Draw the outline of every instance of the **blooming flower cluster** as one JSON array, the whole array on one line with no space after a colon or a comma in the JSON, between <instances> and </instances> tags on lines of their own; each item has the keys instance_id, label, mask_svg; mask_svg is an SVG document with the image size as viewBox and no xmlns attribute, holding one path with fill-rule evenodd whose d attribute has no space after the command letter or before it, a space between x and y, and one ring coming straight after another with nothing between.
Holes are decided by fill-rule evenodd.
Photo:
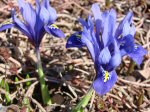
<instances>
[{"instance_id":1,"label":"blooming flower cluster","mask_svg":"<svg viewBox=\"0 0 150 112\"><path fill-rule=\"evenodd\" d=\"M94 62L97 74L97 79L93 82L93 86L97 93L101 95L105 94L110 91L111 88L113 87L117 80L117 75L115 70L120 64L123 56L127 55L133 59L137 64L141 64L143 59L143 56L148 52L140 45L136 44L134 40L134 36L136 32L135 27L133 24L133 13L131 12L128 13L125 18L121 21L119 25L117 25L116 18L116 11L113 9L103 12L101 12L98 4L93 4L91 9L93 13L94 17L94 21L91 15L90 14L87 21L86 21L81 18L79 20L83 27L83 31L80 31L73 34L68 40L66 46L67 48L72 47L80 47L78 48L85 46L87 47L91 55Z\"/></svg>"},{"instance_id":2,"label":"blooming flower cluster","mask_svg":"<svg viewBox=\"0 0 150 112\"><path fill-rule=\"evenodd\" d=\"M101 12L98 4L93 4L91 8L94 16L94 21L90 14L87 21L81 18L79 20L83 27L83 30L75 33L68 39L66 46L67 48L72 47L77 47L82 48L80 47L86 46L88 49L94 62L97 75L97 79L93 82L93 86L96 91L101 95L106 94L113 87L117 80L117 75L115 70L120 64L123 56L127 55L133 59L136 63L140 65L142 63L143 57L148 52L140 45L136 44L134 40L134 36L136 32L135 26L133 24L133 13L129 12L123 20L117 26L117 15L115 10L113 9L103 12ZM36 9L29 3L27 3L23 0L18 0L21 13L22 13L24 21L23 22L17 18L15 10L12 11L12 22L10 23L4 24L0 27L0 31L10 28L15 27L20 30L24 34L25 34L37 49L39 48L41 42L43 37L46 32L54 36L59 37L65 37L64 33L57 27L54 23L57 18L57 14L55 9L51 7L48 0L43 0L43 4L38 0L36 0Z\"/></svg>"},{"instance_id":3,"label":"blooming flower cluster","mask_svg":"<svg viewBox=\"0 0 150 112\"><path fill-rule=\"evenodd\" d=\"M55 9L49 5L49 0L43 0L43 2L41 5L39 0L36 0L36 9L34 9L32 5L29 3L27 3L23 0L18 0L19 5L20 9L21 12L23 16L24 22L20 21L16 16L16 13L14 9L12 12L12 16L13 22L11 23L4 24L0 27L0 31L2 31L9 28L15 27L21 31L22 33L26 35L36 48L38 48L40 45L41 41L43 37L46 32L53 35L53 36L60 37L65 37L64 33L57 27L54 23L57 18L57 14Z\"/></svg>"}]
</instances>

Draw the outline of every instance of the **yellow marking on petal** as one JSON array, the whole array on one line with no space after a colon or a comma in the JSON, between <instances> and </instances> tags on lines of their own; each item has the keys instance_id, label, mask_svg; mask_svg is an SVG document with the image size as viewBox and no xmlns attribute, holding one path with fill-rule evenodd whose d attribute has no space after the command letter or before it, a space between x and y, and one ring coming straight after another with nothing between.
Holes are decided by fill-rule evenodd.
<instances>
[{"instance_id":1,"label":"yellow marking on petal","mask_svg":"<svg viewBox=\"0 0 150 112\"><path fill-rule=\"evenodd\" d=\"M0 24L0 28L1 27L4 25L11 24L12 23L12 19L9 19L5 21Z\"/></svg>"},{"instance_id":2,"label":"yellow marking on petal","mask_svg":"<svg viewBox=\"0 0 150 112\"><path fill-rule=\"evenodd\" d=\"M135 48L138 48L137 44L136 46L135 44Z\"/></svg>"},{"instance_id":3,"label":"yellow marking on petal","mask_svg":"<svg viewBox=\"0 0 150 112\"><path fill-rule=\"evenodd\" d=\"M83 37L81 35L77 34L76 36L80 38Z\"/></svg>"},{"instance_id":4,"label":"yellow marking on petal","mask_svg":"<svg viewBox=\"0 0 150 112\"><path fill-rule=\"evenodd\" d=\"M59 29L57 25L56 24L52 24L51 26L57 29Z\"/></svg>"},{"instance_id":5,"label":"yellow marking on petal","mask_svg":"<svg viewBox=\"0 0 150 112\"><path fill-rule=\"evenodd\" d=\"M106 71L104 78L104 82L107 82L109 80L110 76L108 71Z\"/></svg>"}]
</instances>

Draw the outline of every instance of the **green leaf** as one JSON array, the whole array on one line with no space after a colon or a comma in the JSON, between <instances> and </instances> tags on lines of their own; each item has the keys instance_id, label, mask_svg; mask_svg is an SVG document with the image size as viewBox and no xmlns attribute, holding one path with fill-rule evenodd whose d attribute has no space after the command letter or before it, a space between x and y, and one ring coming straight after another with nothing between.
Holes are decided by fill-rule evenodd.
<instances>
[{"instance_id":1,"label":"green leaf","mask_svg":"<svg viewBox=\"0 0 150 112\"><path fill-rule=\"evenodd\" d=\"M6 84L6 90L9 94L9 86L7 81Z\"/></svg>"},{"instance_id":2,"label":"green leaf","mask_svg":"<svg viewBox=\"0 0 150 112\"><path fill-rule=\"evenodd\" d=\"M9 97L9 93L6 93L5 95L7 103L10 103L11 102L11 98Z\"/></svg>"},{"instance_id":3,"label":"green leaf","mask_svg":"<svg viewBox=\"0 0 150 112\"><path fill-rule=\"evenodd\" d=\"M94 89L92 87L83 99L82 99L72 111L73 112L84 112L84 108L88 105L88 103L92 96Z\"/></svg>"},{"instance_id":4,"label":"green leaf","mask_svg":"<svg viewBox=\"0 0 150 112\"><path fill-rule=\"evenodd\" d=\"M18 77L15 77L15 82L18 82L19 81Z\"/></svg>"},{"instance_id":5,"label":"green leaf","mask_svg":"<svg viewBox=\"0 0 150 112\"><path fill-rule=\"evenodd\" d=\"M5 86L5 82L3 78L1 81L0 87L1 86L3 89Z\"/></svg>"},{"instance_id":6,"label":"green leaf","mask_svg":"<svg viewBox=\"0 0 150 112\"><path fill-rule=\"evenodd\" d=\"M27 81L29 82L26 82L26 86L29 87L31 85L31 81ZM29 79L30 77L28 73L26 76L26 79Z\"/></svg>"}]
</instances>

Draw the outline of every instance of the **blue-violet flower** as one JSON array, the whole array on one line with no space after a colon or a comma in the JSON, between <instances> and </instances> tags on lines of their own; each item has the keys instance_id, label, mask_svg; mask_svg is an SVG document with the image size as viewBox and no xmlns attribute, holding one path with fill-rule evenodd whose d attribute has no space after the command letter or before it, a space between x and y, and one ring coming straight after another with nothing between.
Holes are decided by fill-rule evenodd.
<instances>
[{"instance_id":1,"label":"blue-violet flower","mask_svg":"<svg viewBox=\"0 0 150 112\"><path fill-rule=\"evenodd\" d=\"M122 22L120 23L118 27L117 28L116 21L116 12L113 8L109 11L101 12L99 7L98 4L93 4L92 7L92 11L94 15L95 22L95 26L94 28L94 23L92 19L91 14L88 18L87 23L85 20L81 19L79 20L83 27L83 31L80 31L73 34L68 40L66 46L67 48L72 47L80 47L78 48L85 46L87 47L91 55L94 62L97 74L97 79L93 82L93 86L97 93L101 95L105 94L110 91L111 88L113 87L117 80L117 75L115 70L117 66L121 63L122 56L127 55L129 56L139 64L141 64L143 57L147 52L142 46L135 44L134 39L135 32L135 28L133 24L132 23L132 16L133 16L132 12L129 12ZM141 54L137 56L138 52L139 53Z\"/></svg>"},{"instance_id":2,"label":"blue-violet flower","mask_svg":"<svg viewBox=\"0 0 150 112\"><path fill-rule=\"evenodd\" d=\"M36 0L36 9L34 9L32 5L29 3L27 3L23 0L18 0L19 4L19 7L21 12L23 16L24 22L20 21L16 16L16 13L14 9L12 12L12 16L13 22L11 23L4 24L0 27L0 31L2 31L9 28L14 27L15 27L20 30L23 34L25 34L28 38L33 44L37 49L40 45L41 41L43 37L46 32L53 35L53 36L60 37L65 37L64 33L57 27L54 23L57 18L57 14L55 9L49 5L49 0L43 0L43 2L41 5L39 0Z\"/></svg>"}]
</instances>

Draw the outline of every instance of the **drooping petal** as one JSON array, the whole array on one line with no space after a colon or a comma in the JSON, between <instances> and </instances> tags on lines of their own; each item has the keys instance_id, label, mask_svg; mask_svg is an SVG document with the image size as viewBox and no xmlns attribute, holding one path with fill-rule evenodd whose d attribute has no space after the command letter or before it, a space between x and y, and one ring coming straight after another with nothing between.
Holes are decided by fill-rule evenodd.
<instances>
[{"instance_id":1,"label":"drooping petal","mask_svg":"<svg viewBox=\"0 0 150 112\"><path fill-rule=\"evenodd\" d=\"M98 78L94 81L93 86L93 87L95 90L99 95L103 95L110 91L112 87L113 87L117 80L117 75L115 70L114 70L110 72L104 71L106 72L100 72L102 73L98 74Z\"/></svg>"},{"instance_id":2,"label":"drooping petal","mask_svg":"<svg viewBox=\"0 0 150 112\"><path fill-rule=\"evenodd\" d=\"M123 28L126 22L128 21L130 25L131 24L133 15L133 12L129 12L119 25L117 29L116 28L115 38L117 38L122 34Z\"/></svg>"},{"instance_id":3,"label":"drooping petal","mask_svg":"<svg viewBox=\"0 0 150 112\"><path fill-rule=\"evenodd\" d=\"M82 32L80 31L81 32L77 32L70 36L68 40L67 41L66 48L75 47L81 48L81 47L85 46L84 42L83 44L81 40L82 36L81 38L82 34Z\"/></svg>"},{"instance_id":4,"label":"drooping petal","mask_svg":"<svg viewBox=\"0 0 150 112\"><path fill-rule=\"evenodd\" d=\"M56 10L52 7L50 6L49 1L50 0L44 0L43 3L46 8L48 11L50 16L49 17L49 21L51 24L54 23L57 18L57 14Z\"/></svg>"},{"instance_id":5,"label":"drooping petal","mask_svg":"<svg viewBox=\"0 0 150 112\"><path fill-rule=\"evenodd\" d=\"M128 56L131 57L139 66L141 64L143 60L143 56L147 54L147 50L145 49L140 45L135 44L134 47L134 48L133 52L129 53Z\"/></svg>"},{"instance_id":6,"label":"drooping petal","mask_svg":"<svg viewBox=\"0 0 150 112\"><path fill-rule=\"evenodd\" d=\"M0 32L7 29L11 28L15 26L14 24L4 24L6 25L2 25L0 28Z\"/></svg>"},{"instance_id":7,"label":"drooping petal","mask_svg":"<svg viewBox=\"0 0 150 112\"><path fill-rule=\"evenodd\" d=\"M56 37L65 38L65 35L62 30L61 30L54 24L52 24L48 26L45 26L45 31L46 29L47 33L51 34Z\"/></svg>"},{"instance_id":8,"label":"drooping petal","mask_svg":"<svg viewBox=\"0 0 150 112\"><path fill-rule=\"evenodd\" d=\"M109 50L108 47L105 47L105 49L104 47L100 53L99 58L99 63L102 64L108 64L111 58L111 55Z\"/></svg>"}]
</instances>

